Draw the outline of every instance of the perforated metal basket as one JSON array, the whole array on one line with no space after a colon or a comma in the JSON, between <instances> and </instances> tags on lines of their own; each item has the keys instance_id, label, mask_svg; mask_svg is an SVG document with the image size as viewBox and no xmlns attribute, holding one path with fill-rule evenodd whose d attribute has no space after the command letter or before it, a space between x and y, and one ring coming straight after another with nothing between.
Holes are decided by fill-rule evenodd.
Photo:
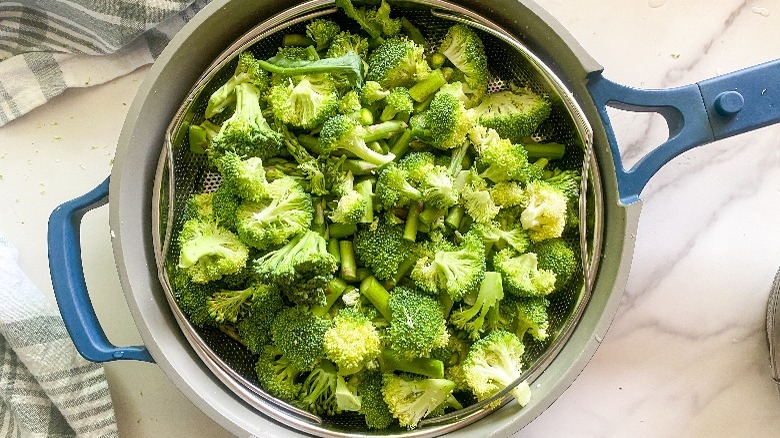
<instances>
[{"instance_id":1,"label":"perforated metal basket","mask_svg":"<svg viewBox=\"0 0 780 438\"><path fill-rule=\"evenodd\" d=\"M204 156L190 152L187 138L188 126L201 122L209 95L234 73L237 54L247 50L259 58L267 58L275 53L284 33L303 33L304 22L323 15L333 19L346 29L355 28L354 23L334 8L331 1L313 1L292 8L258 25L225 50L203 74L194 86L169 126L160 158L153 196L154 249L161 283L181 330L203 362L226 387L259 412L303 432L320 436L392 435L397 436L437 436L470 424L510 401L509 388L488 399L447 415L423 420L415 431L396 429L378 432L367 431L361 417L346 414L325 418L320 418L273 397L260 388L254 374L255 357L240 344L216 328L199 328L192 325L178 308L173 297L169 275L178 262L177 231L181 225L184 206L191 194L216 190L220 183L219 175L210 171ZM588 301L599 258L591 255L600 254L602 206L600 180L596 163L592 153L592 132L582 111L561 81L517 39L484 17L451 3L433 1L392 3L393 16L405 16L424 34L433 48L454 22L466 23L477 29L485 45L490 67L489 92L495 92L516 84L550 96L553 103L553 110L547 122L534 134L540 140L558 142L567 145L567 153L559 166L582 171L583 176L580 204L580 239L571 243L581 249L582 273L568 288L550 296L550 337L545 343L526 340L525 371L517 383L527 379L532 383L555 358L576 325Z\"/></svg>"}]
</instances>

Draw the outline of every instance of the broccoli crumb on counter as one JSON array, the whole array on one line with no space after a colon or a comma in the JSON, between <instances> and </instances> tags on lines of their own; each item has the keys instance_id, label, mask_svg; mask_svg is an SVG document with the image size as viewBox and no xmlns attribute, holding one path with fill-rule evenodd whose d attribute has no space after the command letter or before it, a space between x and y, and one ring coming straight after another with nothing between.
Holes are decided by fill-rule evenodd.
<instances>
[{"instance_id":1,"label":"broccoli crumb on counter","mask_svg":"<svg viewBox=\"0 0 780 438\"><path fill-rule=\"evenodd\" d=\"M224 331L227 342L240 342L254 362L258 385L273 396L321 417L348 413L364 417L366 429L416 428L423 419L445 414L491 397L508 386L521 407L533 396L523 376L526 345L543 346L556 336L551 302L579 277L580 174L563 163L567 146L556 142L541 143L531 139L551 113L552 101L521 84L508 84L499 91L488 92L490 61L478 32L465 24L453 24L438 42L429 40L405 17L396 16L385 0L377 7L353 5L351 0L335 1L345 19L317 18L284 35L276 54L262 58L248 49L236 57L234 74L210 94L206 109L189 127L189 153L203 156L209 172L220 175L218 188L190 195L177 229L178 259L169 273L175 301L194 326Z\"/></svg>"}]
</instances>

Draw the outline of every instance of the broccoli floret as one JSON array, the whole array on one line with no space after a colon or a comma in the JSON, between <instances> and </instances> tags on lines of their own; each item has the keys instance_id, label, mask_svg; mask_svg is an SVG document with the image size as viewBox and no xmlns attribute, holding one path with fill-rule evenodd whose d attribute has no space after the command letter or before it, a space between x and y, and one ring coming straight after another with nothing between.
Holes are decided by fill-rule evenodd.
<instances>
[{"instance_id":1,"label":"broccoli floret","mask_svg":"<svg viewBox=\"0 0 780 438\"><path fill-rule=\"evenodd\" d=\"M396 118L403 119L408 118L414 109L414 102L407 88L401 87L392 88L385 99L385 106L380 116L380 121L388 121Z\"/></svg>"},{"instance_id":2,"label":"broccoli floret","mask_svg":"<svg viewBox=\"0 0 780 438\"><path fill-rule=\"evenodd\" d=\"M438 149L447 150L458 147L466 140L467 134L473 123L472 117L461 101L456 97L448 93L436 92L427 110L413 116L410 120L413 135L420 140L429 144Z\"/></svg>"},{"instance_id":3,"label":"broccoli floret","mask_svg":"<svg viewBox=\"0 0 780 438\"><path fill-rule=\"evenodd\" d=\"M209 312L207 301L212 292L212 286L208 284L204 284L193 282L188 272L184 269L174 268L171 276L172 294L180 310L187 316L189 321L195 326L200 327L211 325L215 323Z\"/></svg>"},{"instance_id":4,"label":"broccoli floret","mask_svg":"<svg viewBox=\"0 0 780 438\"><path fill-rule=\"evenodd\" d=\"M543 178L545 182L562 191L567 197L566 223L564 233L568 230L576 231L580 223L580 215L579 201L581 186L581 176L578 171L570 170L562 170L556 169L551 176Z\"/></svg>"},{"instance_id":5,"label":"broccoli floret","mask_svg":"<svg viewBox=\"0 0 780 438\"><path fill-rule=\"evenodd\" d=\"M400 425L409 429L414 429L422 419L435 412L448 401L456 386L454 382L446 379L435 379L397 375L386 373L383 377L383 397L392 415L398 419Z\"/></svg>"},{"instance_id":6,"label":"broccoli floret","mask_svg":"<svg viewBox=\"0 0 780 438\"><path fill-rule=\"evenodd\" d=\"M460 309L452 312L449 319L450 323L456 327L467 332L472 341L478 339L490 324L489 319L498 317L498 311L499 303L504 297L501 274L490 271L485 274L475 301L472 305L468 306L462 305ZM492 313L492 317L488 315Z\"/></svg>"},{"instance_id":7,"label":"broccoli floret","mask_svg":"<svg viewBox=\"0 0 780 438\"><path fill-rule=\"evenodd\" d=\"M511 296L502 303L502 309L506 306L512 320L511 330L522 340L526 333L530 334L536 341L545 341L549 335L548 331L549 327L549 317L548 313L549 301L543 297L517 297Z\"/></svg>"},{"instance_id":8,"label":"broccoli floret","mask_svg":"<svg viewBox=\"0 0 780 438\"><path fill-rule=\"evenodd\" d=\"M327 250L327 242L320 234L314 231L309 230L297 235L281 248L266 253L253 261L255 269L260 279L279 288L292 302L302 305L323 305L325 301L325 291L338 266L334 257Z\"/></svg>"},{"instance_id":9,"label":"broccoli floret","mask_svg":"<svg viewBox=\"0 0 780 438\"><path fill-rule=\"evenodd\" d=\"M499 250L509 247L520 253L526 252L530 243L530 240L526 232L522 228L519 223L504 223L494 220L487 223L480 223L476 224L476 228L487 245L489 244Z\"/></svg>"},{"instance_id":10,"label":"broccoli floret","mask_svg":"<svg viewBox=\"0 0 780 438\"><path fill-rule=\"evenodd\" d=\"M415 357L411 358L404 356L393 350L385 348L379 357L380 367L380 371L387 373L396 372L410 373L432 378L444 378L444 364L442 360L431 357ZM447 347L441 347L434 350L431 354L438 352Z\"/></svg>"},{"instance_id":11,"label":"broccoli floret","mask_svg":"<svg viewBox=\"0 0 780 438\"><path fill-rule=\"evenodd\" d=\"M446 56L449 61L462 73L466 87L465 92L473 96L473 101L479 101L487 91L488 77L488 67L483 42L472 28L464 24L458 23L449 28L447 33L441 42L438 51Z\"/></svg>"},{"instance_id":12,"label":"broccoli floret","mask_svg":"<svg viewBox=\"0 0 780 438\"><path fill-rule=\"evenodd\" d=\"M505 90L490 94L484 97L479 105L474 108L479 125L495 129L500 136L509 140L514 143L522 143L523 137L531 135L541 123L549 116L551 109L551 101L545 96L537 94L528 89L517 89L511 90Z\"/></svg>"},{"instance_id":13,"label":"broccoli floret","mask_svg":"<svg viewBox=\"0 0 780 438\"><path fill-rule=\"evenodd\" d=\"M493 261L494 269L502 275L504 290L514 295L530 297L535 296L544 296L554 291L556 278L553 272L539 267L537 255L531 252L520 254L516 253L513 249L506 248L494 254Z\"/></svg>"},{"instance_id":14,"label":"broccoli floret","mask_svg":"<svg viewBox=\"0 0 780 438\"><path fill-rule=\"evenodd\" d=\"M285 306L280 292L275 288L264 286L257 286L254 293L246 313L238 323L236 327L240 339L250 352L257 354L261 352L262 347L271 341L270 327L275 317Z\"/></svg>"},{"instance_id":15,"label":"broccoli floret","mask_svg":"<svg viewBox=\"0 0 780 438\"><path fill-rule=\"evenodd\" d=\"M236 213L243 200L233 186L226 184L222 184L213 192L212 201L212 206L214 213L214 217L219 225L235 232L237 227Z\"/></svg>"},{"instance_id":16,"label":"broccoli floret","mask_svg":"<svg viewBox=\"0 0 780 438\"><path fill-rule=\"evenodd\" d=\"M251 157L243 159L236 154L231 152L227 152L218 159L217 165L222 177L222 184L226 184L233 187L234 193L242 198L252 201L259 202L268 198L268 183L266 179L265 172L262 159L258 157Z\"/></svg>"},{"instance_id":17,"label":"broccoli floret","mask_svg":"<svg viewBox=\"0 0 780 438\"><path fill-rule=\"evenodd\" d=\"M194 283L203 283L218 280L224 276L238 272L245 267L249 254L249 249L235 234L211 221L196 219L191 219L184 222L178 236L178 241L180 250L178 267L186 271Z\"/></svg>"},{"instance_id":18,"label":"broccoli floret","mask_svg":"<svg viewBox=\"0 0 780 438\"><path fill-rule=\"evenodd\" d=\"M244 201L237 209L236 216L238 234L244 242L258 249L266 249L285 243L293 236L309 229L313 216L313 209L311 197L293 177L285 177L269 183L268 188L270 200L261 202Z\"/></svg>"},{"instance_id":19,"label":"broccoli floret","mask_svg":"<svg viewBox=\"0 0 780 438\"><path fill-rule=\"evenodd\" d=\"M357 388L357 392L361 399L361 403L359 411L365 418L366 426L370 429L386 429L393 421L393 416L388 407L385 401L382 393L383 381L382 373L377 371L366 371L360 375L360 379Z\"/></svg>"},{"instance_id":20,"label":"broccoli floret","mask_svg":"<svg viewBox=\"0 0 780 438\"><path fill-rule=\"evenodd\" d=\"M409 177L404 168L391 161L381 169L379 173L375 190L377 199L384 208L389 210L397 206L405 206L414 201L419 201L422 197L422 193L409 182Z\"/></svg>"},{"instance_id":21,"label":"broccoli floret","mask_svg":"<svg viewBox=\"0 0 780 438\"><path fill-rule=\"evenodd\" d=\"M184 221L191 219L199 219L207 221L214 220L214 213L213 202L214 192L208 192L206 193L197 193L192 195L187 199L182 216Z\"/></svg>"},{"instance_id":22,"label":"broccoli floret","mask_svg":"<svg viewBox=\"0 0 780 438\"><path fill-rule=\"evenodd\" d=\"M386 40L370 53L368 60L368 69L366 75L366 81L377 81L384 89L388 90L398 87L410 87L420 78L427 74L431 70L426 61L423 47L416 44L406 37L396 36Z\"/></svg>"},{"instance_id":23,"label":"broccoli floret","mask_svg":"<svg viewBox=\"0 0 780 438\"><path fill-rule=\"evenodd\" d=\"M374 40L381 41L383 36L389 36L397 34L401 28L401 19L390 19L390 7L388 3L383 0L379 8L355 8L351 0L336 0L336 6L343 10L346 16L354 20L361 28L365 32Z\"/></svg>"},{"instance_id":24,"label":"broccoli floret","mask_svg":"<svg viewBox=\"0 0 780 438\"><path fill-rule=\"evenodd\" d=\"M283 148L282 135L271 128L263 116L260 104L260 90L255 86L249 83L243 83L235 86L236 102L236 108L234 113L222 124L218 133L214 138L208 151L209 157L215 159L227 152L233 152L242 157L258 157L266 159L279 155Z\"/></svg>"},{"instance_id":25,"label":"broccoli floret","mask_svg":"<svg viewBox=\"0 0 780 438\"><path fill-rule=\"evenodd\" d=\"M310 74L303 76L290 78L272 87L267 98L274 116L277 120L298 128L313 129L320 126L327 118L337 114L340 100L336 85L331 77L326 74Z\"/></svg>"},{"instance_id":26,"label":"broccoli floret","mask_svg":"<svg viewBox=\"0 0 780 438\"><path fill-rule=\"evenodd\" d=\"M372 368L376 366L374 362L381 352L382 345L379 333L369 318L355 308L344 308L333 318L333 325L326 333L324 339L324 348L326 357L337 365L339 374L344 375L353 374L365 368Z\"/></svg>"},{"instance_id":27,"label":"broccoli floret","mask_svg":"<svg viewBox=\"0 0 780 438\"><path fill-rule=\"evenodd\" d=\"M362 265L368 267L379 280L384 281L392 280L402 264L414 258L412 251L412 244L403 238L404 227L385 220L380 220L375 228L368 226L361 226L356 233L354 244L356 258Z\"/></svg>"},{"instance_id":28,"label":"broccoli floret","mask_svg":"<svg viewBox=\"0 0 780 438\"><path fill-rule=\"evenodd\" d=\"M300 394L298 400L295 404L304 409L316 415L323 416L331 416L339 412L336 396L337 383L338 377L337 370L334 364L326 360L322 360L307 376L303 382Z\"/></svg>"},{"instance_id":29,"label":"broccoli floret","mask_svg":"<svg viewBox=\"0 0 780 438\"><path fill-rule=\"evenodd\" d=\"M362 109L359 92L353 89L344 94L341 98L339 102L338 113L346 115L351 116L358 112Z\"/></svg>"},{"instance_id":30,"label":"broccoli floret","mask_svg":"<svg viewBox=\"0 0 780 438\"><path fill-rule=\"evenodd\" d=\"M375 23L377 23L383 36L392 36L398 34L400 31L402 26L401 19L394 19L390 17L391 9L389 4L386 0L382 0L379 8L374 11L368 11L367 16Z\"/></svg>"},{"instance_id":31,"label":"broccoli floret","mask_svg":"<svg viewBox=\"0 0 780 438\"><path fill-rule=\"evenodd\" d=\"M492 197L486 181L477 173L476 169L473 168L469 170L461 172L464 183L461 193L463 204L468 214L478 223L487 223L493 220L498 214L501 208L495 202Z\"/></svg>"},{"instance_id":32,"label":"broccoli floret","mask_svg":"<svg viewBox=\"0 0 780 438\"><path fill-rule=\"evenodd\" d=\"M520 218L523 227L534 242L561 236L565 228L568 199L563 191L543 181L532 181L526 185L526 199L522 205L523 209Z\"/></svg>"},{"instance_id":33,"label":"broccoli floret","mask_svg":"<svg viewBox=\"0 0 780 438\"><path fill-rule=\"evenodd\" d=\"M341 32L340 26L335 22L329 19L320 18L312 20L306 24L306 35L316 43L316 50L321 51L327 49L330 45L335 36Z\"/></svg>"},{"instance_id":34,"label":"broccoli floret","mask_svg":"<svg viewBox=\"0 0 780 438\"><path fill-rule=\"evenodd\" d=\"M490 189L490 195L497 206L504 207L514 207L522 204L525 198L525 192L521 184L515 181L504 181L494 184Z\"/></svg>"},{"instance_id":35,"label":"broccoli floret","mask_svg":"<svg viewBox=\"0 0 780 438\"><path fill-rule=\"evenodd\" d=\"M387 335L390 347L404 358L428 357L432 351L447 344L449 336L439 303L433 298L403 286L397 286L390 295L388 301L391 318Z\"/></svg>"},{"instance_id":36,"label":"broccoli floret","mask_svg":"<svg viewBox=\"0 0 780 438\"><path fill-rule=\"evenodd\" d=\"M440 209L446 209L456 204L459 199L459 192L456 188L452 177L447 167L436 164L435 155L429 152L412 152L403 157L399 162L399 167L407 173L412 184L420 190L423 202Z\"/></svg>"},{"instance_id":37,"label":"broccoli floret","mask_svg":"<svg viewBox=\"0 0 780 438\"><path fill-rule=\"evenodd\" d=\"M365 83L360 92L361 102L365 105L372 105L377 102L385 98L389 95L390 91L384 89L379 82L369 80Z\"/></svg>"},{"instance_id":38,"label":"broccoli floret","mask_svg":"<svg viewBox=\"0 0 780 438\"><path fill-rule=\"evenodd\" d=\"M225 108L236 102L236 96L234 92L238 84L249 83L258 88L259 95L265 94L269 86L269 75L265 70L261 69L256 59L249 52L243 52L238 55L238 60L234 75L210 95L205 112L205 117L209 119L224 111Z\"/></svg>"},{"instance_id":39,"label":"broccoli floret","mask_svg":"<svg viewBox=\"0 0 780 438\"><path fill-rule=\"evenodd\" d=\"M344 150L372 164L381 165L393 160L395 156L391 153L383 154L375 151L368 147L367 143L375 140L386 139L406 128L406 123L399 121L390 121L368 126L363 126L352 118L339 114L326 120L323 124L319 139L319 146L322 154L327 155L339 150Z\"/></svg>"},{"instance_id":40,"label":"broccoli floret","mask_svg":"<svg viewBox=\"0 0 780 438\"><path fill-rule=\"evenodd\" d=\"M520 144L514 144L507 139L499 138L491 128L487 128L487 135L481 133L486 128L478 126L470 130L470 138L478 154L478 163L482 171L479 175L496 183L508 181L518 181L524 183L541 177L541 167L529 163L526 150Z\"/></svg>"},{"instance_id":41,"label":"broccoli floret","mask_svg":"<svg viewBox=\"0 0 780 438\"><path fill-rule=\"evenodd\" d=\"M302 372L284 355L280 349L272 345L267 345L262 348L255 366L255 372L258 378L259 383L262 388L272 395L288 402L294 402L298 397L301 391L301 384L297 382Z\"/></svg>"},{"instance_id":42,"label":"broccoli floret","mask_svg":"<svg viewBox=\"0 0 780 438\"><path fill-rule=\"evenodd\" d=\"M324 336L331 326L331 321L325 318L314 316L307 308L300 306L286 308L279 312L271 325L271 335L273 343L290 362L295 368L305 372L313 370L324 357Z\"/></svg>"},{"instance_id":43,"label":"broccoli floret","mask_svg":"<svg viewBox=\"0 0 780 438\"><path fill-rule=\"evenodd\" d=\"M522 374L522 358L524 351L524 347L520 339L512 333L499 330L492 332L472 345L467 356L462 365L466 380L474 395L480 400L486 399L507 387L516 383ZM527 381L523 381L510 391L521 406L525 406L530 399L531 393Z\"/></svg>"},{"instance_id":44,"label":"broccoli floret","mask_svg":"<svg viewBox=\"0 0 780 438\"><path fill-rule=\"evenodd\" d=\"M426 254L419 258L410 275L417 287L429 294L434 295L445 293L455 302L459 301L466 294L477 289L483 280L486 264L484 242L477 232L469 232L464 236L461 244L456 248L437 242L429 242L430 248L426 248Z\"/></svg>"},{"instance_id":45,"label":"broccoli floret","mask_svg":"<svg viewBox=\"0 0 780 438\"><path fill-rule=\"evenodd\" d=\"M365 59L367 55L369 46L367 39L359 35L344 31L334 36L326 53L326 57L333 58L342 56L349 52L355 52L361 59Z\"/></svg>"},{"instance_id":46,"label":"broccoli floret","mask_svg":"<svg viewBox=\"0 0 780 438\"><path fill-rule=\"evenodd\" d=\"M218 133L220 129L220 126L208 120L205 120L198 125L190 125L188 129L188 140L191 152L198 154L204 154L209 149L214 138Z\"/></svg>"},{"instance_id":47,"label":"broccoli floret","mask_svg":"<svg viewBox=\"0 0 780 438\"><path fill-rule=\"evenodd\" d=\"M236 323L239 317L242 316L252 299L257 289L264 286L253 285L242 290L220 290L216 291L208 298L207 303L211 317L218 323Z\"/></svg>"},{"instance_id":48,"label":"broccoli floret","mask_svg":"<svg viewBox=\"0 0 780 438\"><path fill-rule=\"evenodd\" d=\"M367 199L355 190L351 190L344 195L340 197L336 206L331 213L330 218L334 223L343 224L348 224L353 225L358 223L363 216L367 207Z\"/></svg>"},{"instance_id":49,"label":"broccoli floret","mask_svg":"<svg viewBox=\"0 0 780 438\"><path fill-rule=\"evenodd\" d=\"M555 290L560 290L566 286L579 267L578 258L568 243L564 240L560 238L553 238L544 240L534 244L529 250L537 255L539 269L549 270L554 273L556 278L555 285Z\"/></svg>"}]
</instances>

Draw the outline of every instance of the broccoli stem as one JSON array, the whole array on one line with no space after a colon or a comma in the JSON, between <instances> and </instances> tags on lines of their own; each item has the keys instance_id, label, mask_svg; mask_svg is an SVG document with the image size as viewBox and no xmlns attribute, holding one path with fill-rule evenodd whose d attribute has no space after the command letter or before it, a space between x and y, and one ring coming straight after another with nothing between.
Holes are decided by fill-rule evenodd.
<instances>
[{"instance_id":1,"label":"broccoli stem","mask_svg":"<svg viewBox=\"0 0 780 438\"><path fill-rule=\"evenodd\" d=\"M357 226L354 224L347 224L333 223L329 225L329 235L331 238L340 239L353 235L357 232Z\"/></svg>"},{"instance_id":2,"label":"broccoli stem","mask_svg":"<svg viewBox=\"0 0 780 438\"><path fill-rule=\"evenodd\" d=\"M321 151L319 147L319 142L317 137L307 134L302 134L297 137L298 141L302 147L312 154L316 155L320 155Z\"/></svg>"},{"instance_id":3,"label":"broccoli stem","mask_svg":"<svg viewBox=\"0 0 780 438\"><path fill-rule=\"evenodd\" d=\"M312 314L316 316L324 316L329 312L333 305L342 295L349 286L345 281L339 278L332 278L325 291L326 300L324 305L313 306L311 309Z\"/></svg>"},{"instance_id":4,"label":"broccoli stem","mask_svg":"<svg viewBox=\"0 0 780 438\"><path fill-rule=\"evenodd\" d=\"M420 102L416 102L414 106L414 112L416 113L420 113L426 110L429 106L435 95L436 94L431 94L424 100Z\"/></svg>"},{"instance_id":5,"label":"broccoli stem","mask_svg":"<svg viewBox=\"0 0 780 438\"><path fill-rule=\"evenodd\" d=\"M420 221L424 224L429 226L435 222L443 213L443 210L432 206L426 206L420 214Z\"/></svg>"},{"instance_id":6,"label":"broccoli stem","mask_svg":"<svg viewBox=\"0 0 780 438\"><path fill-rule=\"evenodd\" d=\"M390 152L395 155L395 159L397 160L406 153L409 148L410 142L413 137L411 129L405 129L392 145L390 149Z\"/></svg>"},{"instance_id":7,"label":"broccoli stem","mask_svg":"<svg viewBox=\"0 0 780 438\"><path fill-rule=\"evenodd\" d=\"M535 142L533 139L527 138L523 138L521 143L523 147L527 152L529 159L545 158L551 160L558 160L564 157L565 151L565 145L556 142L540 143Z\"/></svg>"},{"instance_id":8,"label":"broccoli stem","mask_svg":"<svg viewBox=\"0 0 780 438\"><path fill-rule=\"evenodd\" d=\"M357 114L357 120L360 124L365 126L370 125L374 123L374 116L372 112L367 108L361 108Z\"/></svg>"},{"instance_id":9,"label":"broccoli stem","mask_svg":"<svg viewBox=\"0 0 780 438\"><path fill-rule=\"evenodd\" d=\"M418 202L417 204L412 206L409 210L406 220L403 236L403 238L411 242L415 242L418 229L419 217L423 207L423 204Z\"/></svg>"},{"instance_id":10,"label":"broccoli stem","mask_svg":"<svg viewBox=\"0 0 780 438\"><path fill-rule=\"evenodd\" d=\"M366 278L361 282L359 290L361 294L367 298L368 300L387 321L391 321L391 313L389 305L389 292L378 281L375 277L371 276Z\"/></svg>"},{"instance_id":11,"label":"broccoli stem","mask_svg":"<svg viewBox=\"0 0 780 438\"><path fill-rule=\"evenodd\" d=\"M400 131L401 131L407 128L407 124L405 122L396 120L386 121L365 127L368 132L364 137L363 140L367 143L374 141L388 138Z\"/></svg>"},{"instance_id":12,"label":"broccoli stem","mask_svg":"<svg viewBox=\"0 0 780 438\"><path fill-rule=\"evenodd\" d=\"M305 35L299 34L285 34L283 37L282 45L286 47L307 47L316 44L312 39Z\"/></svg>"},{"instance_id":13,"label":"broccoli stem","mask_svg":"<svg viewBox=\"0 0 780 438\"><path fill-rule=\"evenodd\" d=\"M366 208L364 212L363 217L358 221L361 223L372 223L374 219L373 212L373 187L372 182L369 178L356 184L354 188L366 201Z\"/></svg>"},{"instance_id":14,"label":"broccoli stem","mask_svg":"<svg viewBox=\"0 0 780 438\"><path fill-rule=\"evenodd\" d=\"M337 238L331 236L328 242L327 251L336 259L337 263L341 263L340 257L339 242Z\"/></svg>"},{"instance_id":15,"label":"broccoli stem","mask_svg":"<svg viewBox=\"0 0 780 438\"><path fill-rule=\"evenodd\" d=\"M385 348L380 356L380 368L382 372L387 373L395 371L412 373L432 378L444 378L444 365L441 360L428 358L422 358L406 359L401 357L395 352Z\"/></svg>"},{"instance_id":16,"label":"broccoli stem","mask_svg":"<svg viewBox=\"0 0 780 438\"><path fill-rule=\"evenodd\" d=\"M359 267L356 272L357 282L361 282L365 279L373 275L373 273L370 268L363 267Z\"/></svg>"},{"instance_id":17,"label":"broccoli stem","mask_svg":"<svg viewBox=\"0 0 780 438\"><path fill-rule=\"evenodd\" d=\"M377 167L375 164L359 159L346 159L342 164L341 169L346 172L351 172L353 176L362 176L369 175L373 174Z\"/></svg>"},{"instance_id":18,"label":"broccoli stem","mask_svg":"<svg viewBox=\"0 0 780 438\"><path fill-rule=\"evenodd\" d=\"M460 205L456 205L451 208L448 213L445 219L445 223L454 229L459 229L460 225L465 214L465 208Z\"/></svg>"},{"instance_id":19,"label":"broccoli stem","mask_svg":"<svg viewBox=\"0 0 780 438\"><path fill-rule=\"evenodd\" d=\"M391 287L399 283L405 276L411 272L415 265L417 261L417 257L410 255L399 264L396 272L393 276L391 280Z\"/></svg>"},{"instance_id":20,"label":"broccoli stem","mask_svg":"<svg viewBox=\"0 0 780 438\"><path fill-rule=\"evenodd\" d=\"M441 69L435 69L421 80L416 83L409 89L409 93L415 102L420 103L425 101L447 82Z\"/></svg>"},{"instance_id":21,"label":"broccoli stem","mask_svg":"<svg viewBox=\"0 0 780 438\"><path fill-rule=\"evenodd\" d=\"M356 265L353 242L350 240L341 240L339 243L341 266L341 278L348 282L353 282L357 281Z\"/></svg>"},{"instance_id":22,"label":"broccoli stem","mask_svg":"<svg viewBox=\"0 0 780 438\"><path fill-rule=\"evenodd\" d=\"M470 143L465 141L464 145L456 149L452 153L449 169L450 175L455 176L464 168L463 165L464 159L468 152Z\"/></svg>"},{"instance_id":23,"label":"broccoli stem","mask_svg":"<svg viewBox=\"0 0 780 438\"><path fill-rule=\"evenodd\" d=\"M435 52L429 56L428 59L429 66L433 69L437 69L443 66L447 59L446 56L439 52Z\"/></svg>"},{"instance_id":24,"label":"broccoli stem","mask_svg":"<svg viewBox=\"0 0 780 438\"><path fill-rule=\"evenodd\" d=\"M406 17L401 17L401 25L405 32L408 37L416 44L426 48L427 42L425 38L418 28L411 23Z\"/></svg>"},{"instance_id":25,"label":"broccoli stem","mask_svg":"<svg viewBox=\"0 0 780 438\"><path fill-rule=\"evenodd\" d=\"M325 237L327 233L327 228L325 224L325 199L320 199L315 202L315 211L312 223L311 230L316 232Z\"/></svg>"}]
</instances>

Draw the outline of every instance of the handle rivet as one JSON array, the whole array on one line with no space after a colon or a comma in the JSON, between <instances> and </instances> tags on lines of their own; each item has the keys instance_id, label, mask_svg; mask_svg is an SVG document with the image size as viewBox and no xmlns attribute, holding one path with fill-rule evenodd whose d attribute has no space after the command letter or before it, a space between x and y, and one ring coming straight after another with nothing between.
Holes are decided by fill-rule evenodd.
<instances>
[{"instance_id":1,"label":"handle rivet","mask_svg":"<svg viewBox=\"0 0 780 438\"><path fill-rule=\"evenodd\" d=\"M116 359L120 359L125 356L123 351L116 351L112 353L112 356Z\"/></svg>"},{"instance_id":2,"label":"handle rivet","mask_svg":"<svg viewBox=\"0 0 780 438\"><path fill-rule=\"evenodd\" d=\"M717 95L714 102L715 108L720 115L725 117L732 116L741 111L744 106L744 98L738 91L724 91Z\"/></svg>"}]
</instances>

